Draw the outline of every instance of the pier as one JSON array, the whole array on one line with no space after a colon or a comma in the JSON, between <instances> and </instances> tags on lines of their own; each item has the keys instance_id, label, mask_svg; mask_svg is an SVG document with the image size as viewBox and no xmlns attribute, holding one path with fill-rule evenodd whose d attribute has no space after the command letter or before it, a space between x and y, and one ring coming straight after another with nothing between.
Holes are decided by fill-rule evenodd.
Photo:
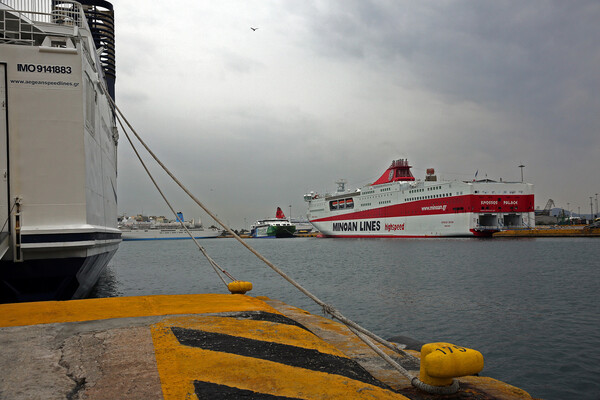
<instances>
[{"instance_id":1,"label":"pier","mask_svg":"<svg viewBox=\"0 0 600 400\"><path fill-rule=\"evenodd\" d=\"M242 295L199 294L110 298L0 305L0 364L3 372L0 382L0 394L7 399L178 399L189 398L210 399L242 397L284 399L348 399L432 399L438 397L415 389L408 380L387 365L343 325L272 299ZM531 397L520 389L484 376L459 377L461 392L443 398L458 398L466 392L478 399L526 399ZM398 363L418 374L418 362L386 350ZM407 350L418 357L419 351Z\"/></svg>"},{"instance_id":2,"label":"pier","mask_svg":"<svg viewBox=\"0 0 600 400\"><path fill-rule=\"evenodd\" d=\"M541 226L531 229L508 230L495 233L492 237L600 237L600 228L587 229L582 225L577 226L561 226L551 227Z\"/></svg>"}]
</instances>

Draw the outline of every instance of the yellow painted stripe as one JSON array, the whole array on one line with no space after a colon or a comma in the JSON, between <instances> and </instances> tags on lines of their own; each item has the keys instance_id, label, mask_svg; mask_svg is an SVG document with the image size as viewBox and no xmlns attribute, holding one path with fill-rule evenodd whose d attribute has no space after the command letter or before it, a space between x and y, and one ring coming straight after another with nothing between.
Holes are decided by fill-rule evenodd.
<instances>
[{"instance_id":1,"label":"yellow painted stripe","mask_svg":"<svg viewBox=\"0 0 600 400\"><path fill-rule=\"evenodd\" d=\"M267 321L240 319L226 317L204 316L191 316L189 317L179 317L169 318L161 321L161 325L166 326L175 326L190 329L202 330L207 332L227 334L228 335L306 348L341 357L348 358L346 355L334 347L328 344L310 332L297 326L281 324Z\"/></svg>"},{"instance_id":2,"label":"yellow painted stripe","mask_svg":"<svg viewBox=\"0 0 600 400\"><path fill-rule=\"evenodd\" d=\"M158 323L151 327L157 363L165 400L190 398L194 398L194 381L203 381L271 395L307 399L401 399L406 400L407 398L397 393L342 376L314 371L265 360L241 356L233 354L182 346L171 332L172 320L168 324ZM186 321L182 321L184 326Z\"/></svg>"},{"instance_id":3,"label":"yellow painted stripe","mask_svg":"<svg viewBox=\"0 0 600 400\"><path fill-rule=\"evenodd\" d=\"M117 318L187 314L245 311L263 311L277 313L277 311L263 302L253 297L243 295L221 294L198 294L196 295L170 295L108 298L62 301L57 301L5 304L0 304L0 327L35 325L40 324L87 321Z\"/></svg>"}]
</instances>

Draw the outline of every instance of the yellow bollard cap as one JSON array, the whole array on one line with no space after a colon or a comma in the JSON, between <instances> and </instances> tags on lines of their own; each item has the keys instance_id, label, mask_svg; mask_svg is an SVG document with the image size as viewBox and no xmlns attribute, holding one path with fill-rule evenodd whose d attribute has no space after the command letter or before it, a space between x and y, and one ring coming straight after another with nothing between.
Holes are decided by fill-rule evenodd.
<instances>
[{"instance_id":1,"label":"yellow bollard cap","mask_svg":"<svg viewBox=\"0 0 600 400\"><path fill-rule=\"evenodd\" d=\"M434 386L447 386L452 384L452 378L480 373L484 366L484 360L482 354L478 351L443 342L424 344L421 350L420 374L419 378L422 382Z\"/></svg>"},{"instance_id":2,"label":"yellow bollard cap","mask_svg":"<svg viewBox=\"0 0 600 400\"><path fill-rule=\"evenodd\" d=\"M228 288L231 293L234 294L244 294L248 291L252 290L252 284L251 282L243 281L233 281L228 284Z\"/></svg>"}]
</instances>

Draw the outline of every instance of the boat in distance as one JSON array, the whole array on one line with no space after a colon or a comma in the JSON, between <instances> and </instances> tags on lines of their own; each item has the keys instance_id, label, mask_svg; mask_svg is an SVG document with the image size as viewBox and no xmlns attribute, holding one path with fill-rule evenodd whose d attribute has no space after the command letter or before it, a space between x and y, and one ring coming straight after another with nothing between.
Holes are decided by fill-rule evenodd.
<instances>
[{"instance_id":1,"label":"boat in distance","mask_svg":"<svg viewBox=\"0 0 600 400\"><path fill-rule=\"evenodd\" d=\"M251 226L250 235L254 238L288 238L293 237L296 231L296 227L285 216L280 207L277 208L277 209L275 218L269 218L258 220Z\"/></svg>"},{"instance_id":2,"label":"boat in distance","mask_svg":"<svg viewBox=\"0 0 600 400\"><path fill-rule=\"evenodd\" d=\"M117 227L117 158L118 130L109 97L114 97L115 70L113 6L105 1L0 0L0 168L4 178L0 186L0 302L68 299L85 297L94 285L121 242L121 234Z\"/></svg>"},{"instance_id":3,"label":"boat in distance","mask_svg":"<svg viewBox=\"0 0 600 400\"><path fill-rule=\"evenodd\" d=\"M147 217L140 215L136 217L123 217L119 223L119 228L122 233L122 241L147 240L177 240L190 239L192 234L195 239L200 239L215 238L221 235L222 231L213 227L206 229L203 226L200 218L196 220L185 221L182 212L177 213L176 221L167 221L162 217ZM182 227L183 222L188 231Z\"/></svg>"},{"instance_id":4,"label":"boat in distance","mask_svg":"<svg viewBox=\"0 0 600 400\"><path fill-rule=\"evenodd\" d=\"M373 183L352 191L345 190L345 180L338 181L337 193L323 195L313 192L305 195L304 199L308 204L307 218L325 237L490 237L493 233L509 229L535 228L534 203L534 189L531 183L494 181L489 179L468 181L438 181L432 168L428 169L424 180L416 180L410 171L411 167L406 159L400 159L392 162L385 172Z\"/></svg>"},{"instance_id":5,"label":"boat in distance","mask_svg":"<svg viewBox=\"0 0 600 400\"><path fill-rule=\"evenodd\" d=\"M200 239L217 238L223 232L217 229L191 228L187 231L183 228L156 228L154 229L121 229L123 241L152 240L182 240L191 238L188 232L189 231L195 239Z\"/></svg>"}]
</instances>

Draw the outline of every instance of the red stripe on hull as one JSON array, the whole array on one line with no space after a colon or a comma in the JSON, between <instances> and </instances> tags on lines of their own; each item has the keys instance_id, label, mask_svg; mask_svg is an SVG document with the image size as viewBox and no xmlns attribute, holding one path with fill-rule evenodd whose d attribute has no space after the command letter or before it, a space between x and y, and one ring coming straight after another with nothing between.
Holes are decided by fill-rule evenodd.
<instances>
[{"instance_id":1,"label":"red stripe on hull","mask_svg":"<svg viewBox=\"0 0 600 400\"><path fill-rule=\"evenodd\" d=\"M312 220L316 222L362 219L372 219L445 214L476 213L522 213L534 211L534 194L528 195L472 195L456 196L414 201L361 211L342 213L332 216Z\"/></svg>"},{"instance_id":2,"label":"red stripe on hull","mask_svg":"<svg viewBox=\"0 0 600 400\"><path fill-rule=\"evenodd\" d=\"M474 237L472 236L481 237L487 237L467 234L463 235L401 235L403 236L397 235L393 236L389 235L331 235L321 234L316 237L327 238L374 238L378 239L383 238L393 239L397 239L426 238L430 239L437 238L447 238Z\"/></svg>"}]
</instances>

